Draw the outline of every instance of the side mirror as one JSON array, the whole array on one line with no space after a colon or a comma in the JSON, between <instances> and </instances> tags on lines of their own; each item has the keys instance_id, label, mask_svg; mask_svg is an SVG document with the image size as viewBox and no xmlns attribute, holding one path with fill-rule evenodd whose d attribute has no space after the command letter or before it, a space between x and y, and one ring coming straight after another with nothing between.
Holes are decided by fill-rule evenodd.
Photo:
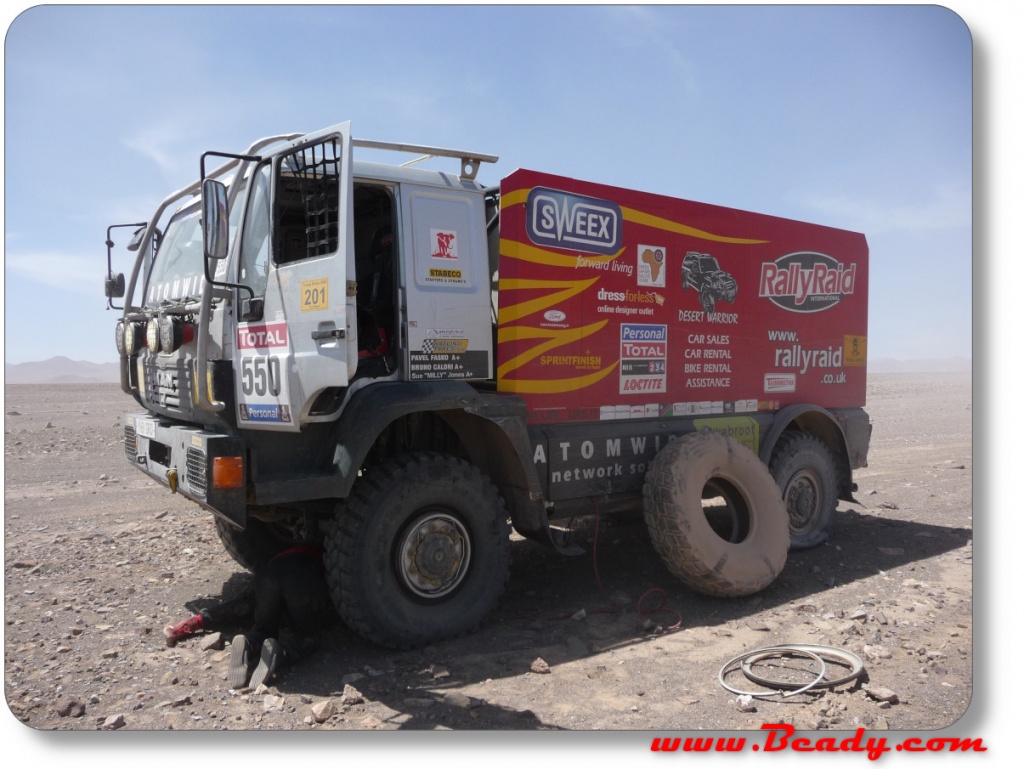
<instances>
[{"instance_id":1,"label":"side mirror","mask_svg":"<svg viewBox=\"0 0 1024 769\"><path fill-rule=\"evenodd\" d=\"M125 278L123 273L119 273L115 276L110 274L105 280L105 295L108 299L117 298L122 298L125 293Z\"/></svg>"},{"instance_id":2,"label":"side mirror","mask_svg":"<svg viewBox=\"0 0 1024 769\"><path fill-rule=\"evenodd\" d=\"M141 244L141 242L146 230L146 226L143 226L135 231L126 247L128 251L133 252L137 251Z\"/></svg>"},{"instance_id":3,"label":"side mirror","mask_svg":"<svg viewBox=\"0 0 1024 769\"><path fill-rule=\"evenodd\" d=\"M221 260L227 258L229 234L228 194L226 185L219 181L212 179L206 179L202 186L202 221L205 256L210 259Z\"/></svg>"}]
</instances>

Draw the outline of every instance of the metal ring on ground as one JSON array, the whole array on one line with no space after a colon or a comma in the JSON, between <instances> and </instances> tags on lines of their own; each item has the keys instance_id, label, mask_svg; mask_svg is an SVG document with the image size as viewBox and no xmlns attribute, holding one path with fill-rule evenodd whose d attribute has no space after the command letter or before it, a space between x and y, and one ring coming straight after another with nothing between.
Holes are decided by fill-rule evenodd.
<instances>
[{"instance_id":1,"label":"metal ring on ground","mask_svg":"<svg viewBox=\"0 0 1024 769\"><path fill-rule=\"evenodd\" d=\"M798 684L779 681L774 681L757 676L751 669L752 665L768 657L795 650L804 653L812 653L823 658L831 658L848 664L852 671L846 676L832 680L820 680L808 688L815 689L823 689L841 685L857 679L864 673L864 664L859 655L834 647L812 644L790 644L777 647L769 647L751 652L742 657L741 669L748 680L763 686L784 689L797 688ZM809 687L801 687L802 692Z\"/></svg>"},{"instance_id":2,"label":"metal ring on ground","mask_svg":"<svg viewBox=\"0 0 1024 769\"><path fill-rule=\"evenodd\" d=\"M730 660L719 671L719 683L727 690L742 696L762 697L780 694L784 697L790 697L804 692L815 686L824 678L826 671L826 663L822 658L812 651L794 646L781 646L768 649L759 649L739 655ZM769 652L773 654L784 652L804 655L817 661L821 666L821 670L817 677L811 683L791 692L784 692L782 688L766 692L751 692L741 691L726 684L724 678L729 667L738 662L761 652Z\"/></svg>"}]
</instances>

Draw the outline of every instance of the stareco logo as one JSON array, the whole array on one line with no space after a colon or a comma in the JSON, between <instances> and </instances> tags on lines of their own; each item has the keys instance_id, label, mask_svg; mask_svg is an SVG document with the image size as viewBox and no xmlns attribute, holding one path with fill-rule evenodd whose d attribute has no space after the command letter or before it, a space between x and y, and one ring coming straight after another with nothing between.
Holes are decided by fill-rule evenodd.
<instances>
[{"instance_id":1,"label":"stareco logo","mask_svg":"<svg viewBox=\"0 0 1024 769\"><path fill-rule=\"evenodd\" d=\"M796 252L778 258L773 262L762 263L759 285L759 296L767 298L783 309L794 312L809 313L819 312L837 305L844 295L851 295L855 292L856 264L845 265L832 257L818 252Z\"/></svg>"},{"instance_id":2,"label":"stareco logo","mask_svg":"<svg viewBox=\"0 0 1024 769\"><path fill-rule=\"evenodd\" d=\"M618 205L611 201L540 187L530 190L527 201L527 231L531 241L538 245L610 255L616 253L621 249L622 235L622 214Z\"/></svg>"}]
</instances>

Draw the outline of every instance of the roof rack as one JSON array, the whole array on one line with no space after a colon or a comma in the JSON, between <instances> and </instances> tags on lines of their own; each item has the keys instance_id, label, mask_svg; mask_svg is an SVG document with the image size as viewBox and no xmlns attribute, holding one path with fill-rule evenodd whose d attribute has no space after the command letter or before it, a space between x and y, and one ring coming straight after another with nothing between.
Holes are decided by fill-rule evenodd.
<instances>
[{"instance_id":1,"label":"roof rack","mask_svg":"<svg viewBox=\"0 0 1024 769\"><path fill-rule=\"evenodd\" d=\"M410 144L357 139L353 139L352 144L357 147L400 152L418 153L422 156L402 164L403 168L434 157L450 157L460 159L461 166L460 179L466 181L471 181L475 180L481 162L494 163L498 162L499 156L466 151Z\"/></svg>"}]
</instances>

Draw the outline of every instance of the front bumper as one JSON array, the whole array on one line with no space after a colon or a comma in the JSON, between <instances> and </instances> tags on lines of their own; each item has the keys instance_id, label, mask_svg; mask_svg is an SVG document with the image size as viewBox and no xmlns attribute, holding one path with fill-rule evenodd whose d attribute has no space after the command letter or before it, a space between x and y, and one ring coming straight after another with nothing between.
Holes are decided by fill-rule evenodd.
<instances>
[{"instance_id":1,"label":"front bumper","mask_svg":"<svg viewBox=\"0 0 1024 769\"><path fill-rule=\"evenodd\" d=\"M242 442L238 437L210 431L191 425L183 425L146 413L124 415L124 447L128 461L158 482L241 527L246 525L246 479L245 454ZM223 473L218 470L222 466L234 466L234 473Z\"/></svg>"}]
</instances>

